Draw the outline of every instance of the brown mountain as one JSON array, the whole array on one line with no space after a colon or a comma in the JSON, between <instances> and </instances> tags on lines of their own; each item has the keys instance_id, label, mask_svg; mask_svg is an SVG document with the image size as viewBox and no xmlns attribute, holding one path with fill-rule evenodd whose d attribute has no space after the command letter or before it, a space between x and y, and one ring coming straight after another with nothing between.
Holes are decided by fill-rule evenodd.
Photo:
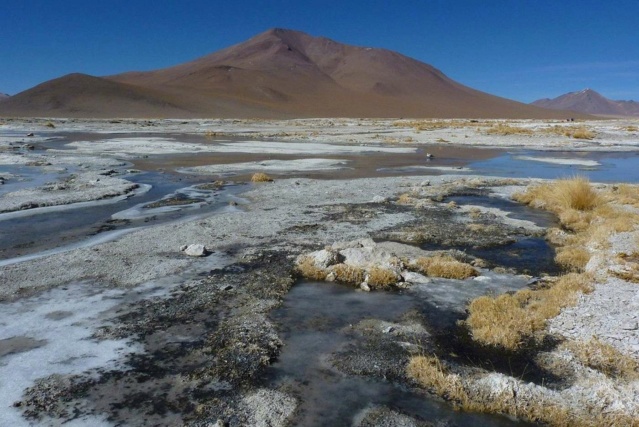
<instances>
[{"instance_id":1,"label":"brown mountain","mask_svg":"<svg viewBox=\"0 0 639 427\"><path fill-rule=\"evenodd\" d=\"M272 29L241 43L184 64L148 72L131 72L101 78L78 74L73 74L49 81L12 97L0 104L0 115L102 117L253 117L276 118L301 117L415 117L541 118L565 117L565 113L554 112L487 94L459 84L429 65L388 50L352 46L290 30Z\"/></svg>"},{"instance_id":2,"label":"brown mountain","mask_svg":"<svg viewBox=\"0 0 639 427\"><path fill-rule=\"evenodd\" d=\"M9 97L9 95L4 93L0 93L0 100L5 99Z\"/></svg>"},{"instance_id":3,"label":"brown mountain","mask_svg":"<svg viewBox=\"0 0 639 427\"><path fill-rule=\"evenodd\" d=\"M598 115L619 116L639 116L639 102L631 101L617 101L606 98L592 89L586 89L581 91L568 93L553 99L541 99L533 102L532 104L540 107L561 110L569 110L582 113Z\"/></svg>"}]
</instances>

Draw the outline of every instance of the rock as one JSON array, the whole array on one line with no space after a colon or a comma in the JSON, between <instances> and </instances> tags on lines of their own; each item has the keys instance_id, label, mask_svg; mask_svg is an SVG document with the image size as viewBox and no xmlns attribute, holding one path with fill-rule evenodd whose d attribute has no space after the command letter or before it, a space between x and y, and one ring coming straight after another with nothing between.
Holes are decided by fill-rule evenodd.
<instances>
[{"instance_id":1,"label":"rock","mask_svg":"<svg viewBox=\"0 0 639 427\"><path fill-rule=\"evenodd\" d=\"M387 327L382 331L386 334L392 333L395 329L393 326L389 326Z\"/></svg>"},{"instance_id":2,"label":"rock","mask_svg":"<svg viewBox=\"0 0 639 427\"><path fill-rule=\"evenodd\" d=\"M331 282L335 281L337 277L335 273L336 272L331 272L326 276L325 280Z\"/></svg>"},{"instance_id":3,"label":"rock","mask_svg":"<svg viewBox=\"0 0 639 427\"><path fill-rule=\"evenodd\" d=\"M377 195L373 197L371 201L373 203L384 203L388 202L388 198L378 195Z\"/></svg>"},{"instance_id":4,"label":"rock","mask_svg":"<svg viewBox=\"0 0 639 427\"><path fill-rule=\"evenodd\" d=\"M34 135L34 133L32 132L29 133L28 132L26 136L29 137L33 137Z\"/></svg>"},{"instance_id":5,"label":"rock","mask_svg":"<svg viewBox=\"0 0 639 427\"><path fill-rule=\"evenodd\" d=\"M187 249L188 245L184 245L180 246L179 250L183 252Z\"/></svg>"},{"instance_id":6,"label":"rock","mask_svg":"<svg viewBox=\"0 0 639 427\"><path fill-rule=\"evenodd\" d=\"M621 325L621 329L625 330L629 330L631 331L639 329L639 323L635 322L629 322Z\"/></svg>"},{"instance_id":7,"label":"rock","mask_svg":"<svg viewBox=\"0 0 639 427\"><path fill-rule=\"evenodd\" d=\"M420 183L420 186L425 187L429 186L431 185L429 180L425 180Z\"/></svg>"},{"instance_id":8,"label":"rock","mask_svg":"<svg viewBox=\"0 0 639 427\"><path fill-rule=\"evenodd\" d=\"M317 251L310 254L311 257L313 257L315 266L319 268L327 268L330 266L340 263L342 258L338 252L334 250L330 249L322 249L324 250Z\"/></svg>"},{"instance_id":9,"label":"rock","mask_svg":"<svg viewBox=\"0 0 639 427\"><path fill-rule=\"evenodd\" d=\"M230 201L229 204L231 206L236 206L239 204L235 201Z\"/></svg>"},{"instance_id":10,"label":"rock","mask_svg":"<svg viewBox=\"0 0 639 427\"><path fill-rule=\"evenodd\" d=\"M204 245L200 244L192 244L187 246L184 250L185 254L189 256L196 257L203 257L209 254L209 252Z\"/></svg>"},{"instance_id":11,"label":"rock","mask_svg":"<svg viewBox=\"0 0 639 427\"><path fill-rule=\"evenodd\" d=\"M363 291L368 292L370 292L370 287L367 282L362 282L360 285L360 289Z\"/></svg>"},{"instance_id":12,"label":"rock","mask_svg":"<svg viewBox=\"0 0 639 427\"><path fill-rule=\"evenodd\" d=\"M414 283L430 283L431 279L419 273L409 271L405 271L401 274L405 282Z\"/></svg>"}]
</instances>

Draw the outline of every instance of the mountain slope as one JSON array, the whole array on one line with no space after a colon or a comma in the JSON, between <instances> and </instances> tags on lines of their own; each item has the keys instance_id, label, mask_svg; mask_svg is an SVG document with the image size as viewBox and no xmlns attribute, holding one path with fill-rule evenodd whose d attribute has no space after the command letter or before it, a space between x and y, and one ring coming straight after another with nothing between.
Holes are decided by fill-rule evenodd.
<instances>
[{"instance_id":1,"label":"mountain slope","mask_svg":"<svg viewBox=\"0 0 639 427\"><path fill-rule=\"evenodd\" d=\"M440 71L429 65L388 50L352 46L290 30L272 29L241 43L184 64L148 72L130 72L101 78L82 75L71 75L50 81L14 96L0 106L0 115L62 115L102 117L254 117L275 118L308 117L394 117L563 118L565 114L493 96L462 85L448 78Z\"/></svg>"},{"instance_id":2,"label":"mountain slope","mask_svg":"<svg viewBox=\"0 0 639 427\"><path fill-rule=\"evenodd\" d=\"M616 101L606 98L592 89L586 89L581 91L568 93L553 99L546 98L535 101L532 104L540 107L561 110L569 110L589 114L617 116L639 116L639 103L634 101Z\"/></svg>"}]
</instances>

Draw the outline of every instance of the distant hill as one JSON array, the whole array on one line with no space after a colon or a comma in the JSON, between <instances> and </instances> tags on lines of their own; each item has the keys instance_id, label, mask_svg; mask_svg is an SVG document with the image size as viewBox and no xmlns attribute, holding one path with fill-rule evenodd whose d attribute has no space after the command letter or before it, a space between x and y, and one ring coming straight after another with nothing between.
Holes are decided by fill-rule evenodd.
<instances>
[{"instance_id":1,"label":"distant hill","mask_svg":"<svg viewBox=\"0 0 639 427\"><path fill-rule=\"evenodd\" d=\"M0 107L0 115L98 117L252 117L275 118L308 117L436 117L517 118L564 118L565 114L548 110L487 94L457 83L432 66L389 50L351 46L292 30L272 29L241 43L187 63L149 72L131 72L105 77L72 74L48 81L3 101Z\"/></svg>"},{"instance_id":2,"label":"distant hill","mask_svg":"<svg viewBox=\"0 0 639 427\"><path fill-rule=\"evenodd\" d=\"M617 101L606 98L592 89L586 89L581 91L568 93L553 99L541 99L533 102L532 105L553 109L564 110L569 110L582 113L598 115L621 116L639 116L639 102L633 101Z\"/></svg>"},{"instance_id":3,"label":"distant hill","mask_svg":"<svg viewBox=\"0 0 639 427\"><path fill-rule=\"evenodd\" d=\"M4 93L0 93L0 100L2 100L10 97L9 96L9 95Z\"/></svg>"}]
</instances>

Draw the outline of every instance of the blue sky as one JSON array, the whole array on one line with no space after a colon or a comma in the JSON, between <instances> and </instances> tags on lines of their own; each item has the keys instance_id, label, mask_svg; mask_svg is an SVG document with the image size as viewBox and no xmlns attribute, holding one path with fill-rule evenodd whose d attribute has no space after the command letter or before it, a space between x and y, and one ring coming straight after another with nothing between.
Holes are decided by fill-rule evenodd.
<instances>
[{"instance_id":1,"label":"blue sky","mask_svg":"<svg viewBox=\"0 0 639 427\"><path fill-rule=\"evenodd\" d=\"M527 102L589 87L612 99L639 99L639 0L493 0L353 1L276 0L264 1L234 0L219 1L119 0L0 0L0 92L14 94L44 81L75 71L99 76L134 70L148 70L178 64L240 42L272 27L290 28L354 45L388 48L430 64L461 83L496 95Z\"/></svg>"}]
</instances>

